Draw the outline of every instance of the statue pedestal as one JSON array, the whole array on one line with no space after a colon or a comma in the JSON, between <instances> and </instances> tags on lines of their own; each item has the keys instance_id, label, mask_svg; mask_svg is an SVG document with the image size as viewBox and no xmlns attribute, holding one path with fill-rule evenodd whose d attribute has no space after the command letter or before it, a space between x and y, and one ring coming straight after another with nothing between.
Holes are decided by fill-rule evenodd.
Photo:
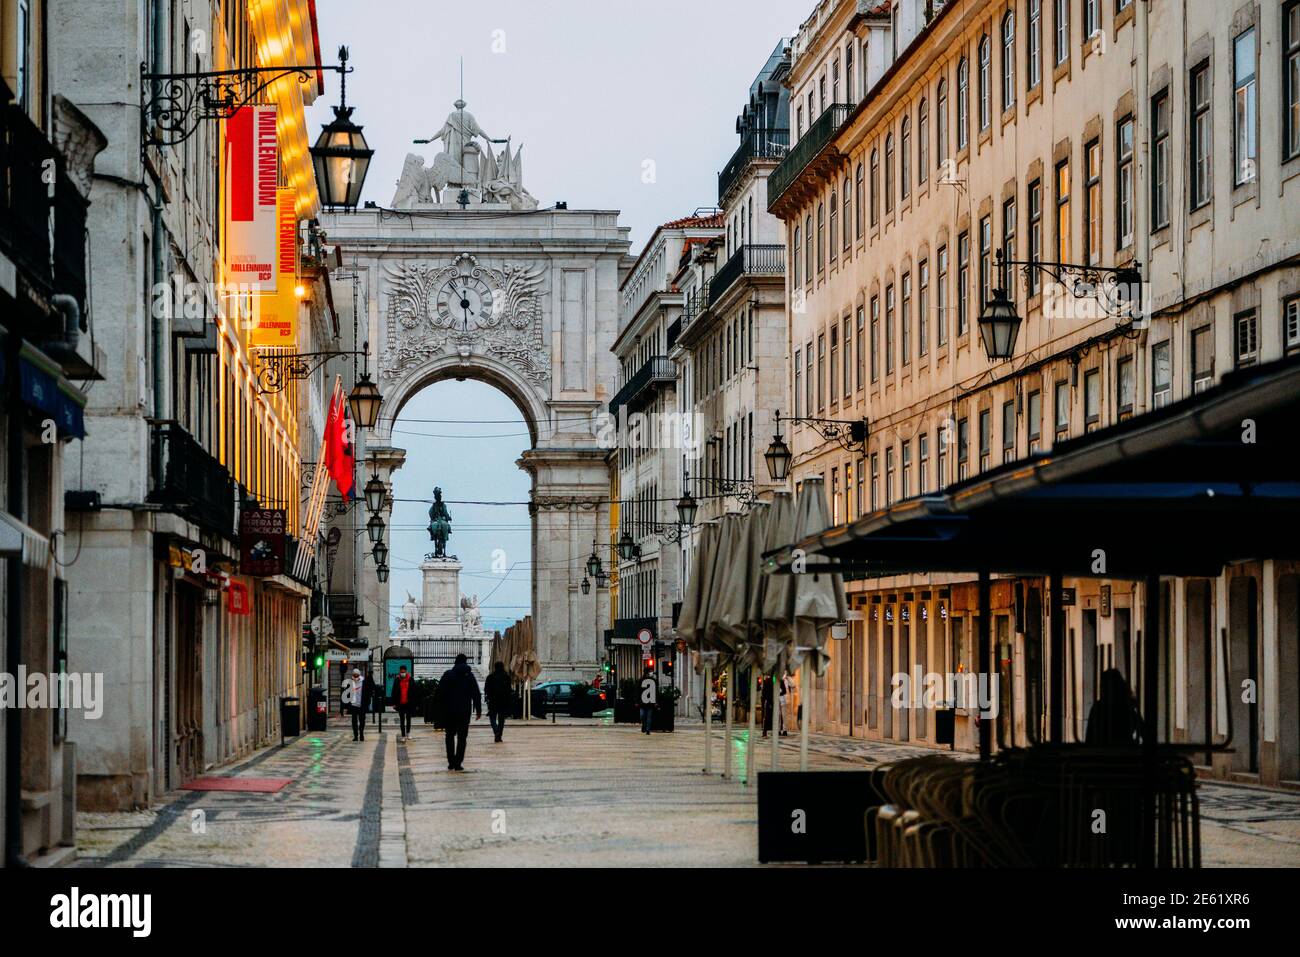
<instances>
[{"instance_id":1,"label":"statue pedestal","mask_svg":"<svg viewBox=\"0 0 1300 957\"><path fill-rule=\"evenodd\" d=\"M459 633L460 605L459 574L464 566L454 557L427 558L421 565L423 581L420 615L420 624L448 625L447 631Z\"/></svg>"}]
</instances>

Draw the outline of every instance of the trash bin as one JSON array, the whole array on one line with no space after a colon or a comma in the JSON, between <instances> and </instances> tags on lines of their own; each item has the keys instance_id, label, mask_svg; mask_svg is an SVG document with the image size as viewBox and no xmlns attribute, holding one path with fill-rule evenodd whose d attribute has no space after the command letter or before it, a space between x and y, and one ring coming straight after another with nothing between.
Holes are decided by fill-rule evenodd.
<instances>
[{"instance_id":1,"label":"trash bin","mask_svg":"<svg viewBox=\"0 0 1300 957\"><path fill-rule=\"evenodd\" d=\"M935 743L954 745L955 739L955 710L951 708L935 708Z\"/></svg>"},{"instance_id":2,"label":"trash bin","mask_svg":"<svg viewBox=\"0 0 1300 957\"><path fill-rule=\"evenodd\" d=\"M310 688L308 700L308 731L325 731L327 726L327 713L328 703L325 689L320 685Z\"/></svg>"},{"instance_id":3,"label":"trash bin","mask_svg":"<svg viewBox=\"0 0 1300 957\"><path fill-rule=\"evenodd\" d=\"M297 696L280 697L280 712L281 734L282 740L287 737L296 737L301 733L300 726L300 700Z\"/></svg>"}]
</instances>

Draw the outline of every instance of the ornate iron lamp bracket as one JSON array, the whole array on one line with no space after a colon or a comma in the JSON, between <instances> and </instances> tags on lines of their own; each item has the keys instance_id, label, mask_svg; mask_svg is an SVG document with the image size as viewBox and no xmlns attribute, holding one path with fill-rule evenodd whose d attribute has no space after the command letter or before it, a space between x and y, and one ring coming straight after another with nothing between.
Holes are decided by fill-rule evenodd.
<instances>
[{"instance_id":1,"label":"ornate iron lamp bracket","mask_svg":"<svg viewBox=\"0 0 1300 957\"><path fill-rule=\"evenodd\" d=\"M259 367L257 372L258 388L263 393L276 393L282 391L289 382L308 378L333 357L351 357L355 363L357 357L366 357L367 353L360 351L333 351L301 353L258 349L256 353Z\"/></svg>"}]
</instances>

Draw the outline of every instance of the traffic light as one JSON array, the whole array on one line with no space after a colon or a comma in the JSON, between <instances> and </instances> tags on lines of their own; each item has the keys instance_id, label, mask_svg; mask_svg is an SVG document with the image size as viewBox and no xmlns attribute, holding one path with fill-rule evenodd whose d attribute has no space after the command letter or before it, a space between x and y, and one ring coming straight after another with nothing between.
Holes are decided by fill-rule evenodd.
<instances>
[{"instance_id":1,"label":"traffic light","mask_svg":"<svg viewBox=\"0 0 1300 957\"><path fill-rule=\"evenodd\" d=\"M324 665L324 657L323 653L317 652L314 657L314 667L318 669Z\"/></svg>"},{"instance_id":2,"label":"traffic light","mask_svg":"<svg viewBox=\"0 0 1300 957\"><path fill-rule=\"evenodd\" d=\"M674 663L672 658L667 657L663 660L662 667L662 672L665 677L672 677L673 673Z\"/></svg>"}]
</instances>

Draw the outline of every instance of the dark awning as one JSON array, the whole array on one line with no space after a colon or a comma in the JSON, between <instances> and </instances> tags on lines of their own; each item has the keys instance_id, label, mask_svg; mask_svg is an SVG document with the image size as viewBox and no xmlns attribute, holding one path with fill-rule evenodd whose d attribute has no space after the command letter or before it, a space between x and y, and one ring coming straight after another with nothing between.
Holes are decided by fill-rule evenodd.
<instances>
[{"instance_id":1,"label":"dark awning","mask_svg":"<svg viewBox=\"0 0 1300 957\"><path fill-rule=\"evenodd\" d=\"M25 342L18 356L19 371L18 400L38 413L43 413L53 420L59 434L64 437L80 439L85 437L84 416L85 395L68 381L57 364Z\"/></svg>"},{"instance_id":2,"label":"dark awning","mask_svg":"<svg viewBox=\"0 0 1300 957\"><path fill-rule=\"evenodd\" d=\"M810 556L802 568L882 576L901 573L980 570L1019 574L1058 573L1073 577L1139 578L1150 574L1216 576L1225 564L1250 559L1300 557L1300 465L1296 447L1300 412L1300 361L1292 359L1229 374L1218 387L1175 404L1056 446L1050 455L1011 464L947 488L943 493L906 500L767 554L768 571L789 572L795 548Z\"/></svg>"}]
</instances>

